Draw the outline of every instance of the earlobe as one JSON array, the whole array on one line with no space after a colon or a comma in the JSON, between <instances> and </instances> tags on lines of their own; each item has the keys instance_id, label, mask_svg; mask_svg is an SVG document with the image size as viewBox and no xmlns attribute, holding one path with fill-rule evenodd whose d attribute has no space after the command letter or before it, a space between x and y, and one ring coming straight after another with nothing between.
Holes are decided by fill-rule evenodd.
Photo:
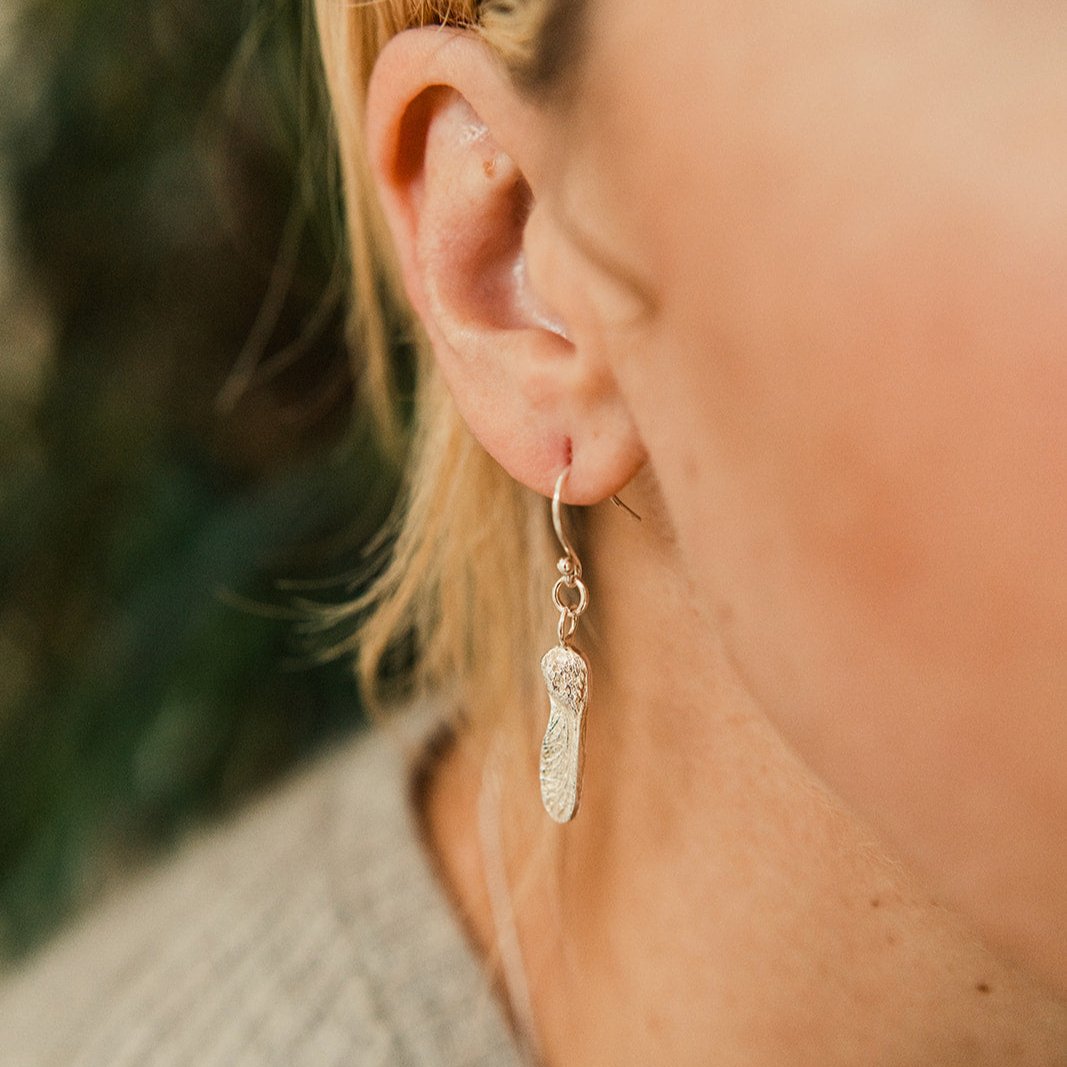
<instances>
[{"instance_id":1,"label":"earlobe","mask_svg":"<svg viewBox=\"0 0 1067 1067\"><path fill-rule=\"evenodd\" d=\"M516 479L549 496L558 472L570 462L569 502L590 503L612 495L634 476L645 454L614 383L595 346L571 329L530 285L524 241L543 168L539 145L548 144L549 118L518 93L483 40L461 32L421 29L402 32L381 54L370 85L367 122L370 162L397 251L410 300L426 331L457 408L484 448Z\"/></svg>"}]
</instances>

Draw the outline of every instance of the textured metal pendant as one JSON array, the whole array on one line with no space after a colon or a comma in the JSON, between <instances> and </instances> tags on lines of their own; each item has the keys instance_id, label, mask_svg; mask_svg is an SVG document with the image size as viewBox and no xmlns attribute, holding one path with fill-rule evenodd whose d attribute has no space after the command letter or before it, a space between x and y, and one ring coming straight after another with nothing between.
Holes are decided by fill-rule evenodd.
<instances>
[{"instance_id":1,"label":"textured metal pendant","mask_svg":"<svg viewBox=\"0 0 1067 1067\"><path fill-rule=\"evenodd\" d=\"M550 700L549 718L541 749L540 770L541 795L547 813L558 823L567 823L577 812L580 800L582 767L584 756L584 721L588 700L588 665L582 654L570 647L559 645L549 650L542 659L541 666Z\"/></svg>"},{"instance_id":2,"label":"textured metal pendant","mask_svg":"<svg viewBox=\"0 0 1067 1067\"><path fill-rule=\"evenodd\" d=\"M589 603L588 589L582 579L582 564L565 531L562 520L562 493L570 469L569 464L556 479L550 514L554 530L564 554L557 562L558 577L552 589L553 604L559 612L558 634L559 644L542 656L541 667L550 700L549 718L541 749L540 780L542 801L549 816L558 823L566 823L573 819L579 808L584 757L584 718L588 706L589 666L583 655L569 644ZM639 516L614 496L612 500L640 522Z\"/></svg>"}]
</instances>

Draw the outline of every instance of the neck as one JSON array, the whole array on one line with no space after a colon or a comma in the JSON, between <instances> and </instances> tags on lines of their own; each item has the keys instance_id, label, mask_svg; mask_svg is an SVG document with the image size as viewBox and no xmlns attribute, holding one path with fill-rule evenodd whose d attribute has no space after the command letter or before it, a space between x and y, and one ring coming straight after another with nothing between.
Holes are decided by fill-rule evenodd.
<instances>
[{"instance_id":1,"label":"neck","mask_svg":"<svg viewBox=\"0 0 1067 1067\"><path fill-rule=\"evenodd\" d=\"M645 518L640 528L616 509L596 509L587 528L584 561L594 605L573 642L589 657L591 678L581 810L571 824L555 828L540 809L535 772L537 739L530 738L531 759L504 776L500 823L540 1047L548 1065L705 1063L714 1048L716 1062L752 1065L1001 1065L1011 1045L1015 1064L1067 1064L1067 1014L1029 981L986 952L955 917L930 900L881 847L875 834L844 809L785 748L740 682L711 627L694 609L652 494L632 502ZM483 886L466 893L465 906L485 942L493 940ZM471 811L476 777L467 770L462 788ZM547 833L554 848L536 847Z\"/></svg>"}]
</instances>

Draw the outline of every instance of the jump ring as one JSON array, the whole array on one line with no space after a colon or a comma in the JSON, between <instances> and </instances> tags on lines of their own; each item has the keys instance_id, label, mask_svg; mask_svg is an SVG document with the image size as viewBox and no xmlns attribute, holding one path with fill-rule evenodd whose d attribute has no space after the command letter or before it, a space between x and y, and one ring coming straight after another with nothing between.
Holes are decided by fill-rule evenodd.
<instances>
[{"instance_id":1,"label":"jump ring","mask_svg":"<svg viewBox=\"0 0 1067 1067\"><path fill-rule=\"evenodd\" d=\"M561 576L555 583L552 594L553 602L559 611L574 616L575 620L585 611L588 605L588 591L584 582L577 578L569 580ZM564 588L578 591L578 603L567 603L562 600L561 593Z\"/></svg>"}]
</instances>

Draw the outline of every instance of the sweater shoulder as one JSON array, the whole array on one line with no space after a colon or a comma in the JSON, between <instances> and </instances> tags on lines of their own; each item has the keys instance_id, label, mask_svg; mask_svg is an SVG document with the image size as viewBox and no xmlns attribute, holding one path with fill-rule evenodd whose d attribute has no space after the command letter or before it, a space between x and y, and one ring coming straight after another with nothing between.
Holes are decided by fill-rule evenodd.
<instances>
[{"instance_id":1,"label":"sweater shoulder","mask_svg":"<svg viewBox=\"0 0 1067 1067\"><path fill-rule=\"evenodd\" d=\"M375 728L320 757L235 815L187 840L175 854L112 895L0 984L0 1029L8 1061L28 1067L123 1067L170 1064L226 1065L435 1064L508 1064L514 1051L500 1009L430 866L410 801L411 767L437 714L422 707L404 712L390 728Z\"/></svg>"}]
</instances>

